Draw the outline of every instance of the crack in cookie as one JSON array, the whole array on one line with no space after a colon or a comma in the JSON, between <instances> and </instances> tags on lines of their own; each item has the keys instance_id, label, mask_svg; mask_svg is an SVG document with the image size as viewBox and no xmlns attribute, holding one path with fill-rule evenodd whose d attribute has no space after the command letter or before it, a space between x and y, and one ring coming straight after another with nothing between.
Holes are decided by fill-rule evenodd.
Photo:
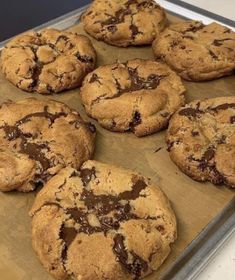
<instances>
[{"instance_id":1,"label":"crack in cookie","mask_svg":"<svg viewBox=\"0 0 235 280\"><path fill-rule=\"evenodd\" d=\"M167 134L167 143L171 158L179 167L181 170L194 179L201 181L209 181L215 184L225 184L232 187L235 187L235 169L233 157L235 156L235 126L232 120L235 114L235 101L234 97L222 97L209 99L202 101L195 101L187 105L176 113L171 120Z\"/></svg>"},{"instance_id":2,"label":"crack in cookie","mask_svg":"<svg viewBox=\"0 0 235 280\"><path fill-rule=\"evenodd\" d=\"M227 28L215 22L207 25L197 21L184 21L186 22L174 23L172 24L161 33L159 37L153 43L153 49L156 59L160 59L164 61L184 79L192 81L199 81L216 79L231 74L235 68L235 33Z\"/></svg>"},{"instance_id":3,"label":"crack in cookie","mask_svg":"<svg viewBox=\"0 0 235 280\"><path fill-rule=\"evenodd\" d=\"M87 161L78 172L71 168L63 169L58 175L51 179L48 183L39 193L31 210L33 246L45 268L57 279L70 276L75 278L79 276L88 279L114 279L139 279L151 273L168 256L170 245L176 238L176 219L167 199L158 188L152 186L147 179L131 171L93 161ZM145 252L142 251L140 244L146 241ZM97 250L102 250L102 254L93 254ZM48 232L43 237L41 232Z\"/></svg>"},{"instance_id":4,"label":"crack in cookie","mask_svg":"<svg viewBox=\"0 0 235 280\"><path fill-rule=\"evenodd\" d=\"M87 37L73 33L51 29L47 29L40 32L29 32L12 39L4 48L1 55L1 66L4 74L8 80L23 90L31 92L35 91L42 94L50 94L54 92L58 92L80 86L85 75L94 69L96 61L96 53L90 41Z\"/></svg>"},{"instance_id":5,"label":"crack in cookie","mask_svg":"<svg viewBox=\"0 0 235 280\"><path fill-rule=\"evenodd\" d=\"M34 98L30 98L15 102L7 102L2 105L0 109L0 132L2 155L8 154L7 161L2 163L1 169L6 171L8 179L3 178L0 185L0 189L4 191L16 189L25 191L29 191L35 188L38 183L44 184L62 168L68 165L79 167L83 161L89 159L93 153L95 130L93 125L84 122L76 111L71 109L65 104L50 100L48 101L40 101ZM27 176L22 178L19 171L20 167L16 158L22 157L31 165L30 172ZM60 133L62 128L63 134Z\"/></svg>"},{"instance_id":6,"label":"crack in cookie","mask_svg":"<svg viewBox=\"0 0 235 280\"><path fill-rule=\"evenodd\" d=\"M156 132L166 127L171 116L180 106L184 104L184 88L179 77L166 65L157 62L145 60L136 59L123 63L117 63L100 67L88 75L85 79L80 92L82 101L88 114L95 119L104 127L112 131L117 131L121 132L132 131L138 136L142 136Z\"/></svg>"},{"instance_id":7,"label":"crack in cookie","mask_svg":"<svg viewBox=\"0 0 235 280\"><path fill-rule=\"evenodd\" d=\"M140 45L151 44L154 39L163 29L166 23L166 16L164 11L156 2L151 0L149 1L138 0L134 1L123 0L119 1L113 1L109 0L107 1L95 0L87 10L81 17L85 30L92 36L99 40L102 40L112 45L125 47L131 45ZM148 21L144 20L147 16Z\"/></svg>"}]
</instances>

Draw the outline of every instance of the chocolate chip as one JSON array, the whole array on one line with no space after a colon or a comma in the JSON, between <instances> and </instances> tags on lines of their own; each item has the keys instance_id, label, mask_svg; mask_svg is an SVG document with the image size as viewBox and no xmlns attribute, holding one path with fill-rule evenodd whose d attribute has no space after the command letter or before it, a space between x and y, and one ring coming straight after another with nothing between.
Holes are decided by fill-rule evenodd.
<instances>
[{"instance_id":1,"label":"chocolate chip","mask_svg":"<svg viewBox=\"0 0 235 280\"><path fill-rule=\"evenodd\" d=\"M159 227L158 225L156 229L161 233L164 233L165 232L165 228L161 225L159 225Z\"/></svg>"},{"instance_id":2,"label":"chocolate chip","mask_svg":"<svg viewBox=\"0 0 235 280\"><path fill-rule=\"evenodd\" d=\"M80 171L80 176L84 186L88 185L91 180L92 180L92 177L96 178L96 171L94 167L91 168L93 169L87 169L89 168L83 169Z\"/></svg>"},{"instance_id":3,"label":"chocolate chip","mask_svg":"<svg viewBox=\"0 0 235 280\"><path fill-rule=\"evenodd\" d=\"M71 244L75 238L77 234L76 230L74 228L64 227L64 225L63 225L60 232L60 239L62 239L64 241L65 245L62 251L61 257L64 262L67 258L67 252L68 248Z\"/></svg>"},{"instance_id":4,"label":"chocolate chip","mask_svg":"<svg viewBox=\"0 0 235 280\"><path fill-rule=\"evenodd\" d=\"M200 135L199 134L199 132L197 131L192 131L191 133L193 137Z\"/></svg>"},{"instance_id":5,"label":"chocolate chip","mask_svg":"<svg viewBox=\"0 0 235 280\"><path fill-rule=\"evenodd\" d=\"M235 116L231 116L230 118L230 122L231 124L235 123Z\"/></svg>"},{"instance_id":6,"label":"chocolate chip","mask_svg":"<svg viewBox=\"0 0 235 280\"><path fill-rule=\"evenodd\" d=\"M214 111L224 110L231 109L229 108L235 109L235 103L225 103L220 105L219 105L215 107L211 108L210 109Z\"/></svg>"},{"instance_id":7,"label":"chocolate chip","mask_svg":"<svg viewBox=\"0 0 235 280\"><path fill-rule=\"evenodd\" d=\"M197 23L200 25L191 25L189 28L182 32L183 34L189 32L193 32L194 33L204 28L205 26L205 25L201 23Z\"/></svg>"},{"instance_id":8,"label":"chocolate chip","mask_svg":"<svg viewBox=\"0 0 235 280\"><path fill-rule=\"evenodd\" d=\"M133 131L137 125L141 124L141 115L137 110L134 114L133 118L129 126L131 128L129 129Z\"/></svg>"},{"instance_id":9,"label":"chocolate chip","mask_svg":"<svg viewBox=\"0 0 235 280\"><path fill-rule=\"evenodd\" d=\"M26 116L16 122L14 126L5 125L0 128L4 130L7 140L11 141L15 140L19 138L21 140L20 145L20 152L29 156L29 158L34 160L40 163L42 169L38 175L37 173L38 180L42 179L46 179L49 175L48 174L48 169L52 166L52 162L46 157L45 152L49 152L49 148L47 140L42 143L33 143L29 141L29 137L34 139L38 136L27 133L24 133L20 128L21 125L30 121L34 117L44 117L50 121L49 127L54 123L56 119L68 115L63 112L55 113L57 114L52 114L48 112L48 106L45 106L43 112L38 112L26 115Z\"/></svg>"},{"instance_id":10,"label":"chocolate chip","mask_svg":"<svg viewBox=\"0 0 235 280\"><path fill-rule=\"evenodd\" d=\"M201 112L200 110L192 108L185 108L181 110L177 113L182 116L193 117L197 117Z\"/></svg>"},{"instance_id":11,"label":"chocolate chip","mask_svg":"<svg viewBox=\"0 0 235 280\"><path fill-rule=\"evenodd\" d=\"M79 60L83 63L94 63L94 59L93 58L86 55L81 55L78 51L75 55L77 58Z\"/></svg>"},{"instance_id":12,"label":"chocolate chip","mask_svg":"<svg viewBox=\"0 0 235 280\"><path fill-rule=\"evenodd\" d=\"M77 231L73 228L66 227L62 226L62 228L60 232L60 237L65 243L67 247L69 247L75 238L77 234Z\"/></svg>"},{"instance_id":13,"label":"chocolate chip","mask_svg":"<svg viewBox=\"0 0 235 280\"><path fill-rule=\"evenodd\" d=\"M141 278L142 272L146 272L148 269L148 265L146 261L145 261L140 257L132 251L129 253L132 257L130 262L128 256L128 252L124 244L124 238L121 234L117 234L114 238L114 243L113 250L114 252L117 256L118 260L121 264L125 270L126 270L131 274L133 274L135 278L134 279L136 280Z\"/></svg>"},{"instance_id":14,"label":"chocolate chip","mask_svg":"<svg viewBox=\"0 0 235 280\"><path fill-rule=\"evenodd\" d=\"M136 36L140 33L138 27L134 24L133 23L130 25L130 29L132 33L132 37L134 40Z\"/></svg>"},{"instance_id":15,"label":"chocolate chip","mask_svg":"<svg viewBox=\"0 0 235 280\"><path fill-rule=\"evenodd\" d=\"M211 57L215 60L219 60L218 57L213 51L209 50L209 53Z\"/></svg>"},{"instance_id":16,"label":"chocolate chip","mask_svg":"<svg viewBox=\"0 0 235 280\"><path fill-rule=\"evenodd\" d=\"M99 80L99 78L97 74L93 73L89 81L89 83L99 82L101 84Z\"/></svg>"},{"instance_id":17,"label":"chocolate chip","mask_svg":"<svg viewBox=\"0 0 235 280\"><path fill-rule=\"evenodd\" d=\"M213 148L209 148L204 154L203 156L206 161L209 161L210 160L214 157L215 153L214 149Z\"/></svg>"}]
</instances>

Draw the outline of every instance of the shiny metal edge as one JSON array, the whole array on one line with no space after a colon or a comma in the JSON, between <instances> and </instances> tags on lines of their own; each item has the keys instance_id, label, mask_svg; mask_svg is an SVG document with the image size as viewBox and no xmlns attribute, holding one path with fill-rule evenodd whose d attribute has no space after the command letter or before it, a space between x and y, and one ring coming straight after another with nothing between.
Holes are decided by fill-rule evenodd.
<instances>
[{"instance_id":1,"label":"shiny metal edge","mask_svg":"<svg viewBox=\"0 0 235 280\"><path fill-rule=\"evenodd\" d=\"M204 229L191 243L169 268L160 278L162 280L193 280L203 269L208 262L225 242L228 240L235 231L235 196L230 203L223 209L221 213L216 216ZM78 22L81 14L89 5L86 5L62 16L31 29L37 31L49 27L63 30L72 26ZM179 10L175 10L176 5L172 6L164 5L168 1L158 0L163 7L171 14L184 18L190 19L198 15L201 19L201 15L194 12L192 17L191 10L185 11ZM4 46L11 38L7 39L7 40L0 42L0 51ZM212 20L211 18L204 16L202 20L206 23ZM229 27L233 29L231 25Z\"/></svg>"},{"instance_id":2,"label":"shiny metal edge","mask_svg":"<svg viewBox=\"0 0 235 280\"><path fill-rule=\"evenodd\" d=\"M202 232L198 235L169 268L164 274L161 278L161 280L182 280L184 279L191 280L195 279L208 263L214 256L217 251L221 248L224 243L230 239L235 232L235 196L220 213L206 226Z\"/></svg>"}]
</instances>

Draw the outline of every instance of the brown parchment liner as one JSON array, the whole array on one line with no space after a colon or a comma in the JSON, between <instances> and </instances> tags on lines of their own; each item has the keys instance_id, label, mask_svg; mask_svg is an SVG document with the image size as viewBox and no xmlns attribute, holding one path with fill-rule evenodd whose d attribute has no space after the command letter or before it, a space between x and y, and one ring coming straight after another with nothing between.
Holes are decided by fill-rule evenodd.
<instances>
[{"instance_id":1,"label":"brown parchment liner","mask_svg":"<svg viewBox=\"0 0 235 280\"><path fill-rule=\"evenodd\" d=\"M182 173L170 160L164 139L165 131L146 137L138 138L131 133L112 133L100 127L96 122L92 121L98 129L94 159L135 170L152 179L153 182L160 186L169 198L178 218L178 239L172 247L172 251L169 257L158 271L145 279L149 280L158 279L191 242L224 207L234 196L234 191L223 186L215 186L209 183L197 183ZM0 194L0 280L45 280L52 279L39 262L31 246L31 223L28 213L34 200L36 192L25 194L14 192ZM88 119L81 104L79 96L79 89L72 90L51 96L43 96L35 93L31 94L22 91L11 84L0 73L0 102L10 99L17 100L33 96L42 99L55 99L61 101L78 110L84 118ZM196 99L223 96L230 96L235 94L235 75L213 81L200 83L184 82L187 89L186 98L187 102ZM112 63L117 60L124 61L134 58L153 59L152 47L141 47L117 48L92 39L98 55L98 65ZM84 33L83 27L79 24L70 28L71 32ZM179 20L169 15L171 21Z\"/></svg>"}]
</instances>

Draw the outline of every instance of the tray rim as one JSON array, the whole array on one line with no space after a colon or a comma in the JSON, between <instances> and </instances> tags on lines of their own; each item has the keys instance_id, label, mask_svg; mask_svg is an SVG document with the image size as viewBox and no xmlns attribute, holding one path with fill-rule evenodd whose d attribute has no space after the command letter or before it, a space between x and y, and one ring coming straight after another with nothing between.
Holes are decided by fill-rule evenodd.
<instances>
[{"instance_id":1,"label":"tray rim","mask_svg":"<svg viewBox=\"0 0 235 280\"><path fill-rule=\"evenodd\" d=\"M235 194L230 202L219 212L185 249L163 274L160 278L162 280L194 280L204 268L226 241L228 241L235 232ZM183 1L161 0L156 1L167 10L167 12L172 15L187 19L197 19L202 21L207 24L213 21L219 22L235 31L235 21L233 21L218 15L199 8L195 6L188 4ZM49 28L65 29L70 27L79 22L80 14L91 4L88 4L56 18L30 29L31 30L39 31L44 28ZM7 42L11 40L10 38L0 42L0 51Z\"/></svg>"}]
</instances>

